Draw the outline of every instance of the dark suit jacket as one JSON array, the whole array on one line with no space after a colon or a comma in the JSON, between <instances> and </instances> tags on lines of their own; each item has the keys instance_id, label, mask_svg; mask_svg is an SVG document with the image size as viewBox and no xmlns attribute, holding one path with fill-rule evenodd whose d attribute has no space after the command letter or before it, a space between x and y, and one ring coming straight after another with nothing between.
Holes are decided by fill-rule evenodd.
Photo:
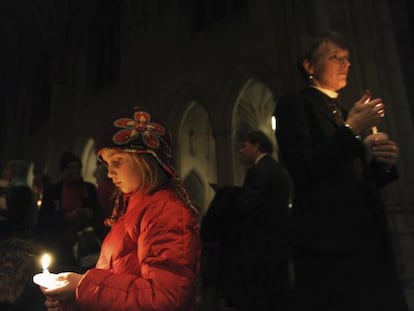
<instances>
[{"instance_id":1,"label":"dark suit jacket","mask_svg":"<svg viewBox=\"0 0 414 311\"><path fill-rule=\"evenodd\" d=\"M286 260L289 254L287 244L287 221L292 185L290 177L285 168L270 156L266 155L255 164L248 169L243 186L238 193L234 205L235 212L240 218L240 257L241 263L248 264L259 264L279 262Z\"/></svg>"},{"instance_id":2,"label":"dark suit jacket","mask_svg":"<svg viewBox=\"0 0 414 311\"><path fill-rule=\"evenodd\" d=\"M278 126L276 134L282 157L294 181L295 189L295 197L293 211L294 243L307 248L338 252L348 252L362 249L368 246L375 245L390 250L390 246L385 214L378 192L378 188L397 178L395 167L389 172L384 171L378 163L369 159L369 154L362 141L356 138L348 128L337 124L327 103L328 97L314 88L305 88L300 94L282 97L279 101L275 112ZM347 113L343 111L345 118Z\"/></svg>"}]
</instances>

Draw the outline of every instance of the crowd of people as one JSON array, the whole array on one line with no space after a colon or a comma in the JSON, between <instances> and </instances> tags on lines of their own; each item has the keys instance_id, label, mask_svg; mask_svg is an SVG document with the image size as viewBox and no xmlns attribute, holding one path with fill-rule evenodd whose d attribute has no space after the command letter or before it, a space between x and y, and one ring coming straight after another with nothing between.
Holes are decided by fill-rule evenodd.
<instances>
[{"instance_id":1,"label":"crowd of people","mask_svg":"<svg viewBox=\"0 0 414 311\"><path fill-rule=\"evenodd\" d=\"M332 31L311 38L301 52L298 68L306 84L301 91L279 97L274 114L277 119L278 162L272 155L275 147L263 131L254 128L240 136L240 159L247 168L242 186L211 184L216 194L199 225L197 218L198 209L193 203L176 170L170 131L153 113L141 107L134 107L111 116L96 141L98 164L94 173L96 185L83 180L81 159L69 152L63 153L60 163L61 180L52 184L42 175L36 177L32 187L27 184L27 163L16 160L7 162L0 185L0 228L2 236L0 248L11 253L0 261L2 275L9 271L0 281L0 301L6 310L160 310L241 311L299 310L338 311L381 310L408 311L395 260L380 189L399 178L396 166L399 153L398 145L378 128L386 113L385 102L366 89L354 103L343 103L338 93L346 86L351 62L349 48L344 36ZM48 250L56 254L58 277L65 285L55 288L33 286L31 265L40 250ZM210 302L196 303L199 282L204 290L200 295L213 292ZM25 273L11 273L21 264ZM10 258L18 259L10 269Z\"/></svg>"},{"instance_id":2,"label":"crowd of people","mask_svg":"<svg viewBox=\"0 0 414 311\"><path fill-rule=\"evenodd\" d=\"M30 186L28 182L29 168L28 163L22 160L12 160L7 162L2 172L0 187L0 231L1 235L0 248L9 255L2 257L1 263L2 279L0 283L0 302L5 310L40 310L45 310L44 297L37 285L33 287L32 275L41 268L38 261L42 253L53 253L54 263L53 268L59 271L70 269L82 271L95 265L100 249L101 242L107 232L103 224L103 203L113 201L112 194L107 191L100 191L101 181L97 179L97 186L83 180L81 173L82 164L80 159L73 154L67 151L62 154L60 161L60 181L51 184L46 174L35 175ZM106 190L115 189L115 185L105 185Z\"/></svg>"}]
</instances>

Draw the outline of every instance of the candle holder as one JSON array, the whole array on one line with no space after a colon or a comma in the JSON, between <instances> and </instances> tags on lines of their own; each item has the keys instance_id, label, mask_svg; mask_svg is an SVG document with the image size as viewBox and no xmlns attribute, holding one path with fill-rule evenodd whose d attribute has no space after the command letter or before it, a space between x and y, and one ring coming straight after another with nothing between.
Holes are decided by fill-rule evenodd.
<instances>
[{"instance_id":1,"label":"candle holder","mask_svg":"<svg viewBox=\"0 0 414 311\"><path fill-rule=\"evenodd\" d=\"M68 283L66 280L57 280L58 276L58 274L43 271L42 273L39 273L33 276L33 282L41 286L49 289L62 287Z\"/></svg>"}]
</instances>

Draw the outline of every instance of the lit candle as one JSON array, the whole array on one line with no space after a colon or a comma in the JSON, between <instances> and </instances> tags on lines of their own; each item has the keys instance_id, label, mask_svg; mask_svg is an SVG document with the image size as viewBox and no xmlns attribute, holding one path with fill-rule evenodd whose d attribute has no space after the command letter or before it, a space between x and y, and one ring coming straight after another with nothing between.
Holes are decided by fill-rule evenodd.
<instances>
[{"instance_id":1,"label":"lit candle","mask_svg":"<svg viewBox=\"0 0 414 311\"><path fill-rule=\"evenodd\" d=\"M367 100L364 102L367 103L371 100L371 94L370 90L366 90L365 93L369 96ZM379 132L377 126L373 126L371 129L373 134L377 134ZM379 112L382 118L384 115L384 111L382 110L383 111L379 111ZM381 104L377 104L377 106L379 105Z\"/></svg>"},{"instance_id":2,"label":"lit candle","mask_svg":"<svg viewBox=\"0 0 414 311\"><path fill-rule=\"evenodd\" d=\"M47 253L43 255L41 259L41 264L43 271L43 273L48 274L50 273L48 269L49 266L51 262L51 258L49 254L48 255Z\"/></svg>"},{"instance_id":3,"label":"lit candle","mask_svg":"<svg viewBox=\"0 0 414 311\"><path fill-rule=\"evenodd\" d=\"M365 139L365 143L368 145L371 145L375 143L375 141L388 139L388 135L386 133L382 132L379 131L377 126L373 126L372 128L371 126L372 134L374 135L370 135ZM371 100L371 94L369 90L368 91L367 89L366 94L370 97L364 102L367 103ZM385 113L382 110L381 114ZM383 115L380 116L383 117ZM379 105L381 104L376 104Z\"/></svg>"},{"instance_id":4,"label":"lit candle","mask_svg":"<svg viewBox=\"0 0 414 311\"><path fill-rule=\"evenodd\" d=\"M365 102L364 102L365 104L369 102L371 99L371 94L370 90L366 90L365 92L368 96L369 94L369 96ZM373 134L376 134L378 131L377 127L375 126L374 125L371 129Z\"/></svg>"},{"instance_id":5,"label":"lit candle","mask_svg":"<svg viewBox=\"0 0 414 311\"><path fill-rule=\"evenodd\" d=\"M48 254L44 254L41 258L41 265L43 270L42 273L39 273L33 276L33 282L41 286L49 289L51 288L55 288L63 286L68 282L64 280L57 280L58 276L58 274L50 273L48 269L50 264L52 260L51 256Z\"/></svg>"}]
</instances>

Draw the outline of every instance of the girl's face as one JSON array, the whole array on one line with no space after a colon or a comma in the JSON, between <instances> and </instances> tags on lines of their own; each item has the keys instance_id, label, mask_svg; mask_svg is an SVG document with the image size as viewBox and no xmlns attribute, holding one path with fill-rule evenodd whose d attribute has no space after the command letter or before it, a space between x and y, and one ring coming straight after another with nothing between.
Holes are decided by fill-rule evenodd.
<instances>
[{"instance_id":1,"label":"girl's face","mask_svg":"<svg viewBox=\"0 0 414 311\"><path fill-rule=\"evenodd\" d=\"M305 60L303 66L307 73L313 75L313 78L310 84L336 92L343 88L347 85L347 78L350 66L349 55L349 51L341 48L330 42L320 44L315 61Z\"/></svg>"},{"instance_id":2,"label":"girl's face","mask_svg":"<svg viewBox=\"0 0 414 311\"><path fill-rule=\"evenodd\" d=\"M108 169L108 177L112 179L113 183L124 193L131 193L137 191L141 186L141 173L139 167L134 159L135 155L131 153L110 149L105 149L101 154L103 160L107 163Z\"/></svg>"}]
</instances>

